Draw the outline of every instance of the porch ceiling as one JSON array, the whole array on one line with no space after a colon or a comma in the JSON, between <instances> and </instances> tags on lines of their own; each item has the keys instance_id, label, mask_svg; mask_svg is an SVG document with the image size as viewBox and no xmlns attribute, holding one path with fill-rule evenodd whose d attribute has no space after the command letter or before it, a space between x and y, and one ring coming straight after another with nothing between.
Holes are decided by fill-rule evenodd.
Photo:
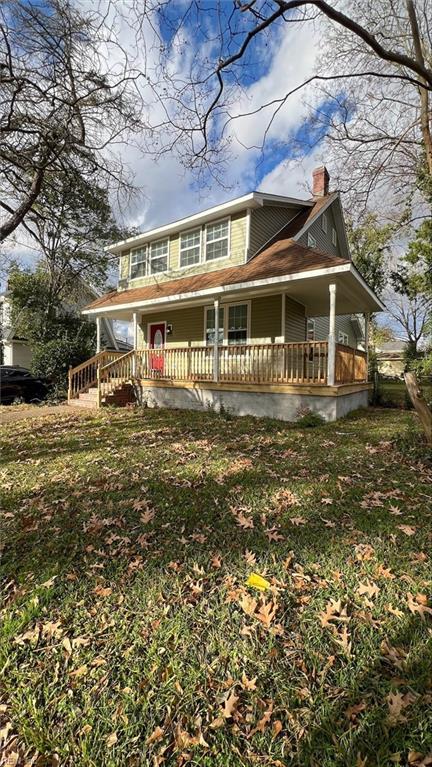
<instances>
[{"instance_id":1,"label":"porch ceiling","mask_svg":"<svg viewBox=\"0 0 432 767\"><path fill-rule=\"evenodd\" d=\"M382 311L383 306L361 277L353 265L349 264L342 267L307 274L286 275L275 280L251 282L227 286L222 286L195 294L186 294L159 299L137 302L133 306L121 305L101 308L87 313L102 315L106 317L123 321L131 321L134 312L145 314L168 311L193 306L202 306L210 304L216 296L223 303L267 295L284 293L306 307L306 313L310 316L328 315L329 309L329 284L336 284L336 314L345 314Z\"/></svg>"}]
</instances>

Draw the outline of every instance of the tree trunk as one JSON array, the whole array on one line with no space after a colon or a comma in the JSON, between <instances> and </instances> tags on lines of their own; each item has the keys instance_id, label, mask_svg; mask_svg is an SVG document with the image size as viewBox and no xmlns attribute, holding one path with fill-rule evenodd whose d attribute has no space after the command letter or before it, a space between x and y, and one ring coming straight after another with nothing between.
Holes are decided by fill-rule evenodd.
<instances>
[{"instance_id":1,"label":"tree trunk","mask_svg":"<svg viewBox=\"0 0 432 767\"><path fill-rule=\"evenodd\" d=\"M432 445L432 413L427 404L418 383L416 374L412 372L405 372L404 376L409 396L417 413L423 429L426 435L427 443Z\"/></svg>"}]
</instances>

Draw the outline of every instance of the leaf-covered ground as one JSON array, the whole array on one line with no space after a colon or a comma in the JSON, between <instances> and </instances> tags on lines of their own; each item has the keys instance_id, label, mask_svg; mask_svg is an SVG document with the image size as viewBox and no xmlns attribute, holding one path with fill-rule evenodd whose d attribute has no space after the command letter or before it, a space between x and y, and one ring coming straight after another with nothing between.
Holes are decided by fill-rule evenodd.
<instances>
[{"instance_id":1,"label":"leaf-covered ground","mask_svg":"<svg viewBox=\"0 0 432 767\"><path fill-rule=\"evenodd\" d=\"M305 767L347 767L432 764L432 650L431 561L432 465L427 452L419 450L414 415L395 411L363 412L341 422L309 430L275 422L186 412L121 410L29 420L5 426L0 470L2 486L2 575L0 725L0 765L64 765L68 767L132 767L139 765L293 765ZM263 593L245 585L252 572L267 579L270 585Z\"/></svg>"}]
</instances>

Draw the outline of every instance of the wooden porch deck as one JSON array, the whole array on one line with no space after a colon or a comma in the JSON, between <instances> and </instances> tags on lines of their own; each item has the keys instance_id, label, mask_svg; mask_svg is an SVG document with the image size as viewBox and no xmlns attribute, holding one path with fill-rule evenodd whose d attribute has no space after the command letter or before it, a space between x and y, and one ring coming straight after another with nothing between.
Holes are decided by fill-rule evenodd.
<instances>
[{"instance_id":1,"label":"wooden porch deck","mask_svg":"<svg viewBox=\"0 0 432 767\"><path fill-rule=\"evenodd\" d=\"M69 371L69 383L68 400L73 400L94 387L97 391L97 405L101 405L102 399L114 393L124 385L136 381L185 382L212 382L216 388L220 384L236 384L241 391L242 385L299 385L322 386L327 384L328 364L328 342L303 342L299 343L255 344L220 346L216 350L210 346L155 349L137 349L124 354L117 352L101 352L81 365ZM363 383L367 381L367 357L366 352L336 343L335 348L335 384Z\"/></svg>"}]
</instances>

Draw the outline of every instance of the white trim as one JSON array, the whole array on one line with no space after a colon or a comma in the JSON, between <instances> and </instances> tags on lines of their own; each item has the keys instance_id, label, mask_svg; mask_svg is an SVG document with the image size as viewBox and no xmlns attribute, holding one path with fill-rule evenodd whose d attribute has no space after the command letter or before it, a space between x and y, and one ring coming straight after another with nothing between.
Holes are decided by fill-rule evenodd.
<instances>
[{"instance_id":1,"label":"white trim","mask_svg":"<svg viewBox=\"0 0 432 767\"><path fill-rule=\"evenodd\" d=\"M251 209L248 207L246 217L246 226L245 249L245 264L248 260L250 245L251 222Z\"/></svg>"},{"instance_id":2,"label":"white trim","mask_svg":"<svg viewBox=\"0 0 432 767\"><path fill-rule=\"evenodd\" d=\"M159 320L161 321L157 321L147 322L147 333L145 341L147 349L148 348L150 348L149 345L150 334L149 329L152 325L162 325L162 323L165 327L164 334L164 349L166 345L167 333L167 321L165 320Z\"/></svg>"},{"instance_id":3,"label":"white trim","mask_svg":"<svg viewBox=\"0 0 432 767\"><path fill-rule=\"evenodd\" d=\"M363 279L352 263L330 267L293 273L292 274L237 283L195 291L182 293L163 297L111 305L105 305L99 308L83 310L82 314L89 315L117 311L121 312L139 307L153 307L159 305L177 303L184 301L210 297L217 294L221 295L243 290L276 286L282 288L282 285L295 281L304 280L320 277L329 277L347 273L351 273L380 308L381 312L387 309Z\"/></svg>"},{"instance_id":4,"label":"white trim","mask_svg":"<svg viewBox=\"0 0 432 767\"><path fill-rule=\"evenodd\" d=\"M286 331L286 294L282 292L281 297L282 304L281 307L281 334L282 342L285 343Z\"/></svg>"},{"instance_id":5,"label":"white trim","mask_svg":"<svg viewBox=\"0 0 432 767\"><path fill-rule=\"evenodd\" d=\"M302 228L297 234L292 237L293 241L298 241L302 236L310 227L330 206L337 198L338 200L339 192L333 192L329 197L327 201L319 210ZM317 200L315 198L314 204L317 204Z\"/></svg>"},{"instance_id":6,"label":"white trim","mask_svg":"<svg viewBox=\"0 0 432 767\"><path fill-rule=\"evenodd\" d=\"M219 260L228 259L231 257L231 217L224 217L224 218L208 222L204 227L204 244L202 258L202 263L212 263ZM227 240L227 255L218 256L217 258L207 259L207 244L211 244L215 242L219 242ZM227 236L220 237L207 243L207 229L210 227L225 223L226 221L228 224L228 231Z\"/></svg>"},{"instance_id":7,"label":"white trim","mask_svg":"<svg viewBox=\"0 0 432 767\"><path fill-rule=\"evenodd\" d=\"M335 342L336 312L336 305L337 287L335 283L329 284L329 295L330 299L329 316L328 352L327 364L327 384L333 386L335 382L336 343Z\"/></svg>"},{"instance_id":8,"label":"white trim","mask_svg":"<svg viewBox=\"0 0 432 767\"><path fill-rule=\"evenodd\" d=\"M289 206L310 207L314 206L314 201L269 194L255 191L189 216L169 223L115 243L104 248L105 252L117 253L126 248L130 248L134 242L136 247L157 237L176 233L191 227L195 224L202 224L212 220L215 216L228 215L244 210L248 207L256 208L261 207L266 203L276 203Z\"/></svg>"}]
</instances>

